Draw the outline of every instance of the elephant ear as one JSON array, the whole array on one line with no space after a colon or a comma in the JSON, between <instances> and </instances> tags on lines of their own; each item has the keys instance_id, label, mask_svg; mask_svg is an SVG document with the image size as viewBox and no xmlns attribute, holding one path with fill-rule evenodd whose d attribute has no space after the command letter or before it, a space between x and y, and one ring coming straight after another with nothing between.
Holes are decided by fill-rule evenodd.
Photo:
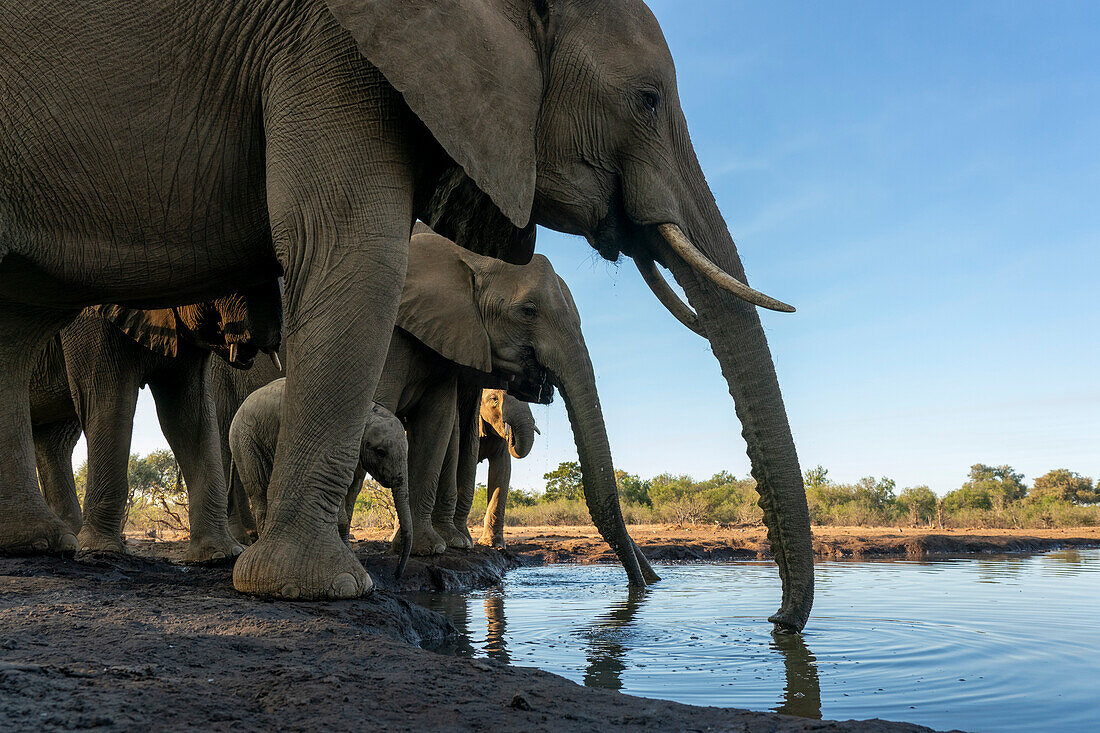
<instances>
[{"instance_id":1,"label":"elephant ear","mask_svg":"<svg viewBox=\"0 0 1100 733\"><path fill-rule=\"evenodd\" d=\"M132 309L117 305L98 305L89 309L112 324L139 344L160 355L174 357L178 354L179 328L176 314L173 309L158 309L154 310Z\"/></svg>"},{"instance_id":2,"label":"elephant ear","mask_svg":"<svg viewBox=\"0 0 1100 733\"><path fill-rule=\"evenodd\" d=\"M410 239L408 269L398 313L397 325L448 360L481 373L492 372L492 355L490 341L474 296L474 272L459 254L461 249L438 234L418 232Z\"/></svg>"},{"instance_id":3,"label":"elephant ear","mask_svg":"<svg viewBox=\"0 0 1100 733\"><path fill-rule=\"evenodd\" d=\"M536 48L529 31L522 30L532 21L509 0L327 0L327 5L339 23L352 34L361 53L388 79L445 150L517 228L525 229L530 219L536 176L536 127L544 85Z\"/></svg>"}]
</instances>

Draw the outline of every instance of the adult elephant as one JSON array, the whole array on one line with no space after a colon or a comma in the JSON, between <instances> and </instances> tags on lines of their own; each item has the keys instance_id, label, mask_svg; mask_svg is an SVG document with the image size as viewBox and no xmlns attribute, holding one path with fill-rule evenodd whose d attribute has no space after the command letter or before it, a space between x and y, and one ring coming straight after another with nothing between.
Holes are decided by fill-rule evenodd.
<instances>
[{"instance_id":1,"label":"adult elephant","mask_svg":"<svg viewBox=\"0 0 1100 733\"><path fill-rule=\"evenodd\" d=\"M93 0L10 0L0 10L0 314L0 443L10 449L0 464L0 498L34 520L21 526L0 523L0 548L41 546L63 551L70 530L47 508L35 485L26 402L33 352L83 306L106 301L151 308L214 297L285 272L288 354L287 411L274 468L270 527L235 565L234 584L242 592L323 599L366 592L370 579L337 535L335 520L396 316L408 238L416 215L462 245L519 262L531 253L534 223L585 236L604 257L634 256L667 303L709 339L736 402L784 589L776 624L800 630L812 606L813 572L809 522L800 470L771 357L755 306L786 307L748 288L737 251L698 164L679 103L672 59L656 20L640 0L211 0L198 6L154 0L119 0L108 8ZM669 267L686 292L694 312L671 296L652 270L654 261Z\"/></svg>"},{"instance_id":2,"label":"adult elephant","mask_svg":"<svg viewBox=\"0 0 1100 733\"><path fill-rule=\"evenodd\" d=\"M458 386L467 374L493 374L530 386L547 401L556 386L562 392L580 457L585 497L594 524L620 559L632 584L643 586L658 579L629 536L620 509L611 452L590 358L582 333L579 313L568 288L545 257L536 254L528 265L515 265L469 252L435 233L421 232L410 240L409 266L394 338L375 400L402 416L403 402L411 393L419 396L416 423L408 421L410 448L410 491L412 495L414 550L439 552L446 546L470 546L465 524L469 503L460 511L457 483L460 434L477 434L462 428ZM425 372L416 362L428 363L421 353L425 347L447 363L436 367L431 396L409 390L409 376ZM402 334L412 335L418 343L404 346Z\"/></svg>"},{"instance_id":3,"label":"adult elephant","mask_svg":"<svg viewBox=\"0 0 1100 733\"><path fill-rule=\"evenodd\" d=\"M238 370L250 367L259 352L275 353L281 338L281 312L277 293L269 290L221 298L213 302L161 310L135 310L112 305L88 308L49 343L38 359L32 382L30 401L38 471L48 505L76 532L83 551L124 553L123 522L129 490L127 472L134 414L140 387L150 385L164 433L179 463L188 488L190 539L186 560L193 562L217 561L237 556L242 549L229 535L226 524L226 485L217 438L214 405L208 387L208 364L214 355ZM88 474L84 510L80 508L72 473L72 451L82 430L88 440Z\"/></svg>"},{"instance_id":4,"label":"adult elephant","mask_svg":"<svg viewBox=\"0 0 1100 733\"><path fill-rule=\"evenodd\" d=\"M476 462L488 461L487 492L487 506L483 521L483 530L477 543L503 549L505 545L503 533L511 471L511 459L524 459L532 450L535 436L539 431L528 403L521 401L504 390L483 390L478 405L478 437ZM474 487L467 478L466 485L459 485L459 513L465 507L466 514L456 513L455 526L466 526L469 507L463 496L472 497Z\"/></svg>"}]
</instances>

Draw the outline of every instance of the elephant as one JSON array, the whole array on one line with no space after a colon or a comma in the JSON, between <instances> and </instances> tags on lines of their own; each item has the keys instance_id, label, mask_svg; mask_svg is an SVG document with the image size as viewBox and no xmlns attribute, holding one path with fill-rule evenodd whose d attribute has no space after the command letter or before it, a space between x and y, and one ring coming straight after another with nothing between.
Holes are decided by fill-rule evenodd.
<instances>
[{"instance_id":1,"label":"elephant","mask_svg":"<svg viewBox=\"0 0 1100 733\"><path fill-rule=\"evenodd\" d=\"M242 592L274 597L345 598L365 594L372 581L336 532L336 515L356 465L357 448L397 316L409 236L416 217L472 251L522 264L534 251L536 224L583 237L606 259L632 258L667 309L708 340L734 398L783 588L776 626L801 631L813 604L813 562L809 517L798 458L758 307L790 312L794 309L749 287L740 256L699 164L680 104L673 60L658 23L642 0L210 0L197 6L152 0L118 0L108 8L92 0L9 0L0 9L0 272L0 501L18 509L23 522L0 521L0 548L56 552L75 547L70 528L48 508L35 483L27 393L34 353L84 306L106 302L150 309L214 298L282 274L286 277L287 405L272 477L270 517L264 534L234 564L233 585ZM646 582L622 542L616 548L634 585ZM688 296L683 304L663 280L657 264L667 267Z\"/></svg>"},{"instance_id":2,"label":"elephant","mask_svg":"<svg viewBox=\"0 0 1100 733\"><path fill-rule=\"evenodd\" d=\"M511 471L511 458L522 459L530 453L534 443L534 437L539 431L528 403L521 401L504 390L487 390L482 391L479 402L477 462L488 460L487 506L483 521L483 531L477 542L482 545L504 549L504 521ZM470 506L474 487L467 477L466 485L458 485L459 507ZM455 525L465 527L466 515L460 516L456 514ZM469 502L464 500L465 495L471 498Z\"/></svg>"},{"instance_id":3,"label":"elephant","mask_svg":"<svg viewBox=\"0 0 1100 733\"><path fill-rule=\"evenodd\" d=\"M257 360L251 368L244 370L234 368L222 360L210 360L209 375L216 415L218 435L220 440L224 474L227 478L231 476L232 462L229 434L234 416L249 395L276 380L286 376L283 366L285 349L277 353L280 359L271 361ZM229 532L238 542L245 546L252 544L258 537L258 531L248 498L240 484L229 481L229 493L227 503Z\"/></svg>"},{"instance_id":4,"label":"elephant","mask_svg":"<svg viewBox=\"0 0 1100 733\"><path fill-rule=\"evenodd\" d=\"M149 311L110 306L89 307L46 346L38 360L29 397L39 476L47 502L78 536L83 551L125 553L122 524L129 490L127 472L133 418L140 388L148 383L154 396L162 428L180 464L189 495L190 540L186 560L192 562L221 561L237 556L242 549L229 535L225 520L226 484L215 434L214 409L208 389L208 364L213 354L234 368L249 368L260 351L275 353L281 338L281 314L277 293L257 291L184 307ZM72 472L72 451L82 430L88 440L88 483L84 509L81 513Z\"/></svg>"},{"instance_id":5,"label":"elephant","mask_svg":"<svg viewBox=\"0 0 1100 733\"><path fill-rule=\"evenodd\" d=\"M253 392L246 398L232 421L229 436L232 460L230 484L248 496L255 518L258 531L262 533L267 512L267 494L274 457L276 453L286 387L286 378L280 378ZM368 473L383 486L392 490L394 503L399 520L399 563L395 574L398 579L402 576L412 547L412 523L409 505L408 472L408 445L403 424L392 413L376 403L372 407L361 443L359 462L353 482L348 488L339 520L341 534L346 544L350 541L350 525L357 496Z\"/></svg>"}]
</instances>

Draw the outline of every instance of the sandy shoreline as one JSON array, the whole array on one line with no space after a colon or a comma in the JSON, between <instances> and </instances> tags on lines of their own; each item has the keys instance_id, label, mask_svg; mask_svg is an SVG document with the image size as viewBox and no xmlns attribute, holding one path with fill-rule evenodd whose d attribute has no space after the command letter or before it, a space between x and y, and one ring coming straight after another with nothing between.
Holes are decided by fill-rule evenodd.
<instances>
[{"instance_id":1,"label":"sandy shoreline","mask_svg":"<svg viewBox=\"0 0 1100 733\"><path fill-rule=\"evenodd\" d=\"M438 655L417 646L454 632L445 618L406 601L397 590L460 590L498 583L509 568L552 562L601 562L612 558L591 528L511 528L508 551L454 552L428 563L414 559L402 583L390 579L394 560L385 551L380 532L362 532L354 550L379 583L368 598L338 603L271 603L234 593L229 568L196 568L179 565L184 543L132 540L133 556L121 558L0 558L0 729L13 730L129 729L159 727L217 730L302 730L326 727L399 730L761 730L928 730L915 726L880 721L832 723L730 709L694 707L579 686L561 677L528 668ZM954 532L853 528L818 528L814 545L821 557L919 556L937 553L1026 551L1100 545L1100 529ZM660 561L691 561L767 557L767 544L760 528L680 528L638 526L630 529L648 556Z\"/></svg>"},{"instance_id":2,"label":"sandy shoreline","mask_svg":"<svg viewBox=\"0 0 1100 733\"><path fill-rule=\"evenodd\" d=\"M814 552L819 559L864 559L902 557L915 559L928 556L982 553L1036 552L1067 548L1100 547L1100 527L1013 530L997 529L938 530L921 528L814 527ZM763 526L719 527L714 526L630 525L631 535L651 560L661 562L715 561L745 559L770 559L769 546ZM508 550L530 564L616 562L615 557L594 528L580 526L509 527L505 533ZM365 530L354 533L361 540L382 540L389 534L378 530Z\"/></svg>"}]
</instances>

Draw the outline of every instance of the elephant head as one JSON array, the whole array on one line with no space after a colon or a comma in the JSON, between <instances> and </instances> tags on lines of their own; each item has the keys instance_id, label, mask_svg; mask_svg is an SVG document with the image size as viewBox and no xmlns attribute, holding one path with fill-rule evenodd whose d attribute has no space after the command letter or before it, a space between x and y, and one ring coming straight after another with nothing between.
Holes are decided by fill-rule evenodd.
<instances>
[{"instance_id":1,"label":"elephant head","mask_svg":"<svg viewBox=\"0 0 1100 733\"><path fill-rule=\"evenodd\" d=\"M181 341L198 348L210 351L232 366L242 369L250 369L257 354L263 352L278 360L277 352L281 344L283 325L280 285L274 281L267 285L205 302L165 309L146 310L114 305L95 306L94 310L140 344L158 354L173 357L177 356Z\"/></svg>"},{"instance_id":2,"label":"elephant head","mask_svg":"<svg viewBox=\"0 0 1100 733\"><path fill-rule=\"evenodd\" d=\"M593 522L623 563L632 585L645 585L658 579L630 538L621 513L610 448L591 363L581 328L579 313L568 288L544 256L536 255L528 265L513 265L494 258L475 254L436 234L420 232L410 240L408 272L396 324L448 360L474 371L532 383L547 381L560 390L568 412L580 459L585 497Z\"/></svg>"},{"instance_id":3,"label":"elephant head","mask_svg":"<svg viewBox=\"0 0 1100 733\"><path fill-rule=\"evenodd\" d=\"M402 576L412 549L412 520L408 476L408 444L403 423L388 410L375 403L369 415L361 444L360 457L361 468L366 471L383 487L391 489L398 521L400 559L395 574L398 579Z\"/></svg>"},{"instance_id":4,"label":"elephant head","mask_svg":"<svg viewBox=\"0 0 1100 733\"><path fill-rule=\"evenodd\" d=\"M485 389L482 393L480 412L482 437L491 433L507 442L509 452L514 458L523 459L529 454L533 447L534 437L539 431L528 403L521 401L501 389Z\"/></svg>"},{"instance_id":5,"label":"elephant head","mask_svg":"<svg viewBox=\"0 0 1100 733\"><path fill-rule=\"evenodd\" d=\"M802 630L812 607L814 576L809 516L799 463L774 366L756 307L794 310L748 287L739 254L697 159L679 101L673 60L657 21L641 0L326 0L338 21L352 34L364 56L385 75L454 163L443 174L422 218L464 246L518 262L530 251L532 223L583 236L604 258L632 257L659 298L687 325L707 338L720 364L741 421L771 545L783 584L782 605L771 621L785 629ZM690 306L680 301L660 276L654 262L667 267L686 293ZM476 215L486 219L480 228L464 225ZM469 235L488 231L496 243Z\"/></svg>"}]
</instances>

